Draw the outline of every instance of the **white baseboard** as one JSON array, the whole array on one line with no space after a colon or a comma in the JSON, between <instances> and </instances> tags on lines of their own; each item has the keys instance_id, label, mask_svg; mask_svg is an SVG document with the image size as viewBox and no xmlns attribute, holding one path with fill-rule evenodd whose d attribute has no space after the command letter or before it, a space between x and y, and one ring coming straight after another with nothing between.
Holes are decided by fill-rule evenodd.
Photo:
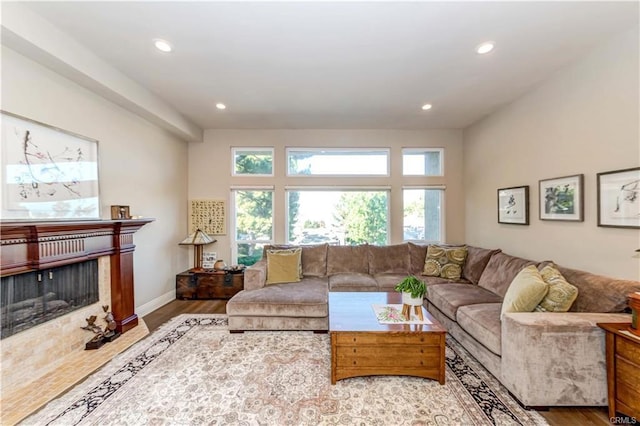
<instances>
[{"instance_id":1,"label":"white baseboard","mask_svg":"<svg viewBox=\"0 0 640 426\"><path fill-rule=\"evenodd\" d=\"M139 318L141 318L157 309L174 300L175 300L176 296L175 290L172 290L136 308L136 313Z\"/></svg>"}]
</instances>

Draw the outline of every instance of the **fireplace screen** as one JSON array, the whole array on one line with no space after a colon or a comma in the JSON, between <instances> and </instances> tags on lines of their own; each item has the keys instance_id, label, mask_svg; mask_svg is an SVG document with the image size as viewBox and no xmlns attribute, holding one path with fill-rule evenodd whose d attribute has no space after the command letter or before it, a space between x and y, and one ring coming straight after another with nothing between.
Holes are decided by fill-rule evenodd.
<instances>
[{"instance_id":1,"label":"fireplace screen","mask_svg":"<svg viewBox=\"0 0 640 426\"><path fill-rule=\"evenodd\" d=\"M99 298L98 269L97 259L52 269L16 275L2 278L0 286L1 312L1 338L7 337L80 308L97 302Z\"/></svg>"}]
</instances>

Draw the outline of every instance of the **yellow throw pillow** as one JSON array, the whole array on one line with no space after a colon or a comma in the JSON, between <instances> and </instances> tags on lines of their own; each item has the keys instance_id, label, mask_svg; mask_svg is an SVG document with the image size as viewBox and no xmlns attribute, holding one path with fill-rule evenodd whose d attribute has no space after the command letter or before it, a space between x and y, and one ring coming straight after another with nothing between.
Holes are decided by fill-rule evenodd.
<instances>
[{"instance_id":1,"label":"yellow throw pillow","mask_svg":"<svg viewBox=\"0 0 640 426\"><path fill-rule=\"evenodd\" d=\"M297 282L301 281L301 248L292 248L294 249L274 250L267 250L267 277L266 284Z\"/></svg>"},{"instance_id":2,"label":"yellow throw pillow","mask_svg":"<svg viewBox=\"0 0 640 426\"><path fill-rule=\"evenodd\" d=\"M533 312L536 307L545 296L549 289L549 284L545 282L534 264L522 269L513 280L508 288L503 301L501 312L501 320L506 312Z\"/></svg>"},{"instance_id":3,"label":"yellow throw pillow","mask_svg":"<svg viewBox=\"0 0 640 426\"><path fill-rule=\"evenodd\" d=\"M424 267L422 275L441 277L454 280L458 280L461 278L462 270L464 264L467 256L467 250L466 246L455 247L451 247L432 245L428 245Z\"/></svg>"},{"instance_id":4,"label":"yellow throw pillow","mask_svg":"<svg viewBox=\"0 0 640 426\"><path fill-rule=\"evenodd\" d=\"M540 272L540 274L544 281L549 284L549 291L542 300L534 309L539 312L567 312L577 297L578 295L578 288L567 281L553 264L544 267Z\"/></svg>"}]
</instances>

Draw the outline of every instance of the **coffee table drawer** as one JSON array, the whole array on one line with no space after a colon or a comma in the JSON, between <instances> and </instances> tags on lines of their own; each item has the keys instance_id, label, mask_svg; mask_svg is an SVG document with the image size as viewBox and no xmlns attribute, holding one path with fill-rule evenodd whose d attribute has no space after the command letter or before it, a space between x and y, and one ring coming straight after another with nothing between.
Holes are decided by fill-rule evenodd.
<instances>
[{"instance_id":1,"label":"coffee table drawer","mask_svg":"<svg viewBox=\"0 0 640 426\"><path fill-rule=\"evenodd\" d=\"M369 347L365 346L353 347L339 347L336 354L336 359L337 367L410 367L423 368L426 366L439 365L441 354L440 348L436 346L400 346L386 345Z\"/></svg>"},{"instance_id":2,"label":"coffee table drawer","mask_svg":"<svg viewBox=\"0 0 640 426\"><path fill-rule=\"evenodd\" d=\"M366 332L362 333L354 332L341 332L336 334L336 343L339 345L389 345L397 344L404 345L440 345L443 334L435 333L403 333L399 332L395 333L376 333Z\"/></svg>"}]
</instances>

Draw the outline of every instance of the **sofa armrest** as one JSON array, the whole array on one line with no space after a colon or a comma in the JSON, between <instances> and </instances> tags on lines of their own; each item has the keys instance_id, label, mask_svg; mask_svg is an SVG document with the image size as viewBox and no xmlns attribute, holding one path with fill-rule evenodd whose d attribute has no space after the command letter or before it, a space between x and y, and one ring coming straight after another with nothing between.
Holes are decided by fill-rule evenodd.
<instances>
[{"instance_id":1,"label":"sofa armrest","mask_svg":"<svg viewBox=\"0 0 640 426\"><path fill-rule=\"evenodd\" d=\"M265 286L267 274L267 262L263 259L250 266L245 269L244 274L244 290L253 290L261 288Z\"/></svg>"},{"instance_id":2,"label":"sofa armrest","mask_svg":"<svg viewBox=\"0 0 640 426\"><path fill-rule=\"evenodd\" d=\"M605 332L595 325L599 322L630 322L630 314L592 313L506 313L502 322L502 353L501 368L502 382L519 401L527 406L607 406L607 392Z\"/></svg>"}]
</instances>

